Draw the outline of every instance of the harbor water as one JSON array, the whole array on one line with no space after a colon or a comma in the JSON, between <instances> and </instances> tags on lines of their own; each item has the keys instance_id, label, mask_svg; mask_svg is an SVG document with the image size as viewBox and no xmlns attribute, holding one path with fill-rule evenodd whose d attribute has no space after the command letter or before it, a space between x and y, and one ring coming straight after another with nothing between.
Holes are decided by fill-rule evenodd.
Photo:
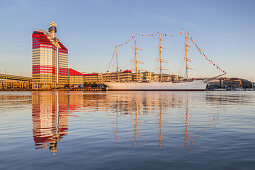
<instances>
[{"instance_id":1,"label":"harbor water","mask_svg":"<svg viewBox=\"0 0 255 170\"><path fill-rule=\"evenodd\" d=\"M30 169L35 170L48 169L85 169L89 170L100 169L180 169L208 169L226 169L251 170L255 169L255 91L214 91L192 92L123 92L118 92L48 91L18 92L1 92L0 93L0 170Z\"/></svg>"}]
</instances>

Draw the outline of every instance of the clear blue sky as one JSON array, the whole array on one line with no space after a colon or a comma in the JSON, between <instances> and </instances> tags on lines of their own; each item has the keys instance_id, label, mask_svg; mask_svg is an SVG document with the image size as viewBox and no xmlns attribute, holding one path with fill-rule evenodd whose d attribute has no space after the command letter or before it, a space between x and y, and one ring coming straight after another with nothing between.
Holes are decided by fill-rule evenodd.
<instances>
[{"instance_id":1,"label":"clear blue sky","mask_svg":"<svg viewBox=\"0 0 255 170\"><path fill-rule=\"evenodd\" d=\"M0 0L0 19L1 23L0 30L0 72L3 73L6 67L8 74L21 74L27 76L31 76L31 47L32 39L31 35L33 31L41 28L47 29L51 21L55 21L58 25L58 31L57 36L69 50L69 66L79 71L92 72L105 72L111 59L115 44L127 40L133 33L148 33L159 32L172 34L187 29L203 51L217 64L227 71L227 77L241 77L251 79L255 80L255 57L254 53L255 45L255 0L214 0L174 0L152 0L83 0L4 0ZM163 45L167 47L162 56L170 62L164 66L169 69L168 73L183 74L184 38L180 37L175 39L168 38L163 41ZM159 41L154 37L139 39L138 46L144 49L139 52L139 57L145 64L140 68L157 72L155 58L158 57L158 50L156 46ZM193 59L191 65L193 69L191 73L192 76L212 76L220 73L211 66L207 64L203 57L195 50L193 45L188 54ZM119 49L120 65L121 69L129 69L133 68L132 64L128 62L133 56L133 52L131 48L133 41L124 47Z\"/></svg>"}]
</instances>

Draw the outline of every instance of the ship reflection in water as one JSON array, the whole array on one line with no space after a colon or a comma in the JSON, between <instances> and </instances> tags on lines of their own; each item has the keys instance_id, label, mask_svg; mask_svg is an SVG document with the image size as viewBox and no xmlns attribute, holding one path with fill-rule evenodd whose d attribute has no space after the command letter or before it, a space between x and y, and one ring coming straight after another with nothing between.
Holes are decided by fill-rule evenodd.
<instances>
[{"instance_id":1,"label":"ship reflection in water","mask_svg":"<svg viewBox=\"0 0 255 170\"><path fill-rule=\"evenodd\" d=\"M213 91L197 92L113 92L35 91L33 92L0 92L0 169L133 169L244 169L254 169L255 150L254 145L255 136L254 132L255 126L255 92L219 92Z\"/></svg>"},{"instance_id":2,"label":"ship reflection in water","mask_svg":"<svg viewBox=\"0 0 255 170\"><path fill-rule=\"evenodd\" d=\"M163 130L163 126L168 123L165 116L164 118L164 114L171 114L168 109L175 108L185 108L183 111L183 118L184 116L183 122L185 125L184 131L185 141L185 146L184 151L186 152L191 150L189 149L193 146L200 135L211 127L215 126L215 122L218 118L217 114L213 114L209 116L205 124L200 129L198 132L193 132L193 133L189 131L189 126L192 126L190 119L191 114L189 110L189 93L181 94L177 94L173 93L172 95L161 93L153 93L139 92L141 93L121 94L116 93L114 98L111 98L112 94L108 96L108 100L113 103L117 103L116 106L113 104L110 109L116 110L116 142L118 141L119 117L119 112L121 112L125 115L128 114L134 117L134 135L132 141L132 146L135 147L139 136L142 136L138 131L139 123L143 119L138 117L141 115L152 114L157 115L156 118L158 121L158 144L160 148L163 143L163 137L164 135ZM206 98L210 100L210 97Z\"/></svg>"},{"instance_id":3,"label":"ship reflection in water","mask_svg":"<svg viewBox=\"0 0 255 170\"><path fill-rule=\"evenodd\" d=\"M131 141L133 147L137 146L137 142L142 135L139 131L139 124L144 124L142 117L151 114L158 122L158 124L156 136L158 136L158 146L161 147L164 143L164 127L167 123L167 115L172 113L168 110L177 108L181 114L182 120L184 125L183 134L185 138L183 142L185 146L184 149L185 152L190 151L190 149L203 132L214 126L218 118L216 112L209 116L204 125L203 124L198 132L191 132L189 127L192 126L191 118L193 113L189 109L189 92L182 93L148 92L130 92L126 93L122 92L90 93L72 92L32 92L32 109L33 131L33 136L36 148L37 149L50 149L53 154L57 151L57 145L68 132L68 116L77 116L72 114L73 113L85 114L102 111L110 113L110 116L115 116L116 117L112 125L114 130L116 143L118 142L119 130L119 117L123 117L127 116L131 118L130 129L133 133ZM197 92L199 96L199 100L210 102L216 102L220 99L216 97Z\"/></svg>"}]
</instances>

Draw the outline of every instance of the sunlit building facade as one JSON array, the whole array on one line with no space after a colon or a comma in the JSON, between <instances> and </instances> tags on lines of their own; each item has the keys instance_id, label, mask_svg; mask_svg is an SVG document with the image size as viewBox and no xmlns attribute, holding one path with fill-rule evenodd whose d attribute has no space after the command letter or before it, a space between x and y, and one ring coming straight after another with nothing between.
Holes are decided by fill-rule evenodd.
<instances>
[{"instance_id":1,"label":"sunlit building facade","mask_svg":"<svg viewBox=\"0 0 255 170\"><path fill-rule=\"evenodd\" d=\"M84 83L84 79L83 74L71 68L69 68L69 83L72 88L72 86L77 87L82 87L82 86Z\"/></svg>"},{"instance_id":2,"label":"sunlit building facade","mask_svg":"<svg viewBox=\"0 0 255 170\"><path fill-rule=\"evenodd\" d=\"M102 74L96 73L93 73L89 74L83 74L84 79L84 83L92 84L95 83L102 83L103 78Z\"/></svg>"},{"instance_id":3,"label":"sunlit building facade","mask_svg":"<svg viewBox=\"0 0 255 170\"><path fill-rule=\"evenodd\" d=\"M133 74L131 70L124 70L126 71L121 71L117 73L118 72L110 72L104 73L102 74L102 78L103 82L112 82L116 81L125 82L131 82L133 77Z\"/></svg>"},{"instance_id":4,"label":"sunlit building facade","mask_svg":"<svg viewBox=\"0 0 255 170\"><path fill-rule=\"evenodd\" d=\"M33 88L51 88L62 87L68 83L68 50L55 36L56 31L57 33L56 23L52 22L49 29L49 33L44 30L38 30L33 32L32 37L33 44L32 45L32 70Z\"/></svg>"},{"instance_id":5,"label":"sunlit building facade","mask_svg":"<svg viewBox=\"0 0 255 170\"><path fill-rule=\"evenodd\" d=\"M127 82L133 81L132 80L132 71L130 70L126 70L124 71L119 73L119 77L120 81Z\"/></svg>"}]
</instances>

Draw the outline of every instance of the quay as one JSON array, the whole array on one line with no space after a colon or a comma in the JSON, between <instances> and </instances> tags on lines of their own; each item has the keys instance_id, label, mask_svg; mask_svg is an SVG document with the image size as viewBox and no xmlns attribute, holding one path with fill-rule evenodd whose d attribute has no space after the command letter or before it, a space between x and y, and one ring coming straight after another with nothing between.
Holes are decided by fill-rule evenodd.
<instances>
[{"instance_id":1,"label":"quay","mask_svg":"<svg viewBox=\"0 0 255 170\"><path fill-rule=\"evenodd\" d=\"M105 91L105 89L103 88L74 88L58 89L38 89L40 88L36 89L23 89L25 88L19 89L16 88L12 89L0 89L0 91Z\"/></svg>"}]
</instances>

